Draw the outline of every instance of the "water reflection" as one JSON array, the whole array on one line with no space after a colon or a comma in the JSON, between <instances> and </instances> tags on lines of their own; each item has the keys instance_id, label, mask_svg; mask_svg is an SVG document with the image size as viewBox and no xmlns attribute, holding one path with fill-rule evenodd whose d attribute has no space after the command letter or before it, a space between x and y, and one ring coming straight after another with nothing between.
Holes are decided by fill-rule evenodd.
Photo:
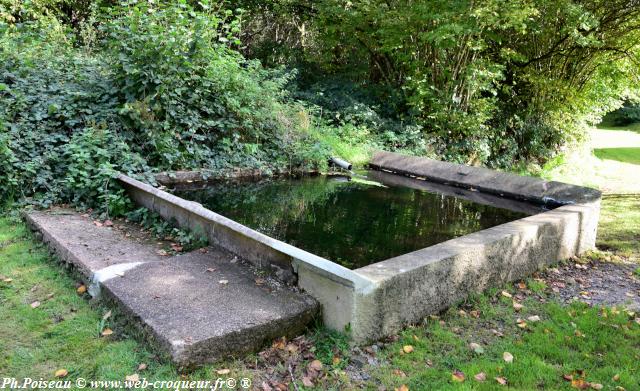
<instances>
[{"instance_id":1,"label":"water reflection","mask_svg":"<svg viewBox=\"0 0 640 391\"><path fill-rule=\"evenodd\" d=\"M350 268L356 268L419 249L460 236L527 216L526 213L480 204L453 196L400 186L384 187L364 180L350 181L344 177L319 177L299 179L279 179L250 183L229 183L214 185L204 189L175 192L181 197L198 202L217 213L237 221L258 231Z\"/></svg>"}]
</instances>

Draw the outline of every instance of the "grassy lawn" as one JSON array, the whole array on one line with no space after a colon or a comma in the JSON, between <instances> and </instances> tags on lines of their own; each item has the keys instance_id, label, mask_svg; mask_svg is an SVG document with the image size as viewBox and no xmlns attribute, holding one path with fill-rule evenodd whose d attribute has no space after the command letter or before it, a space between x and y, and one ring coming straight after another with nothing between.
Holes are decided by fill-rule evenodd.
<instances>
[{"instance_id":1,"label":"grassy lawn","mask_svg":"<svg viewBox=\"0 0 640 391\"><path fill-rule=\"evenodd\" d=\"M137 339L127 334L127 327L118 323L118 315L112 315L103 326L114 329L112 336L100 337L101 319L108 309L76 292L76 282L70 273L59 266L17 218L5 217L0 220L0 299L3 303L0 307L0 374L13 376L52 379L57 369L67 369L67 378L114 379L122 380L135 373L144 378L158 380L197 379L215 379L222 368L232 370L227 376L249 376L259 383L282 372L280 379L288 373L284 363L296 361L297 380L304 376L307 364L316 357L324 361L324 377L313 380L318 389L363 387L376 390L382 385L390 390L406 385L410 389L496 389L498 378L514 389L570 389L572 383L562 376L572 377L575 385L588 382L611 389L618 386L633 391L640 383L640 374L634 369L640 357L640 327L634 315L621 309L591 308L578 302L566 308L554 301L553 295L542 280L532 279L474 297L438 317L426 318L424 324L409 327L398 336L382 343L374 354L344 350L340 338L313 337L317 330L311 330L305 339L312 341L311 356L303 357L283 350L276 363L258 356L206 367L185 375L156 357ZM601 231L609 233L600 239L610 247L638 255L637 232L640 216L636 214L628 225L617 226L615 217L619 212L637 206L640 199L625 199L604 202ZM367 364L360 370L368 375L366 380L354 380L344 373L344 364L361 354L375 361ZM464 373L464 382L457 382L452 375L456 371ZM505 351L514 357L510 364L504 360ZM482 373L487 377L483 383L473 377ZM516 312L513 302L521 304L523 308ZM37 301L41 304L35 308L30 305ZM143 362L147 369L137 370ZM277 374L268 373L271 366Z\"/></svg>"},{"instance_id":2,"label":"grassy lawn","mask_svg":"<svg viewBox=\"0 0 640 391\"><path fill-rule=\"evenodd\" d=\"M76 292L77 282L73 274L56 263L16 216L0 217L0 376L53 379L56 370L67 370L66 379L122 380L134 374L150 380L215 379L219 377L250 377L258 389L356 389L385 390L464 389L492 390L498 387L522 390L543 389L640 389L640 317L621 307L591 307L579 302L564 306L542 277L538 276L472 297L443 314L426 318L422 324L411 326L396 336L367 347L348 349L343 336L314 328L298 340L277 342L263 353L206 367L184 374L154 355L139 338L133 337L115 312L103 322L103 316L110 310ZM640 195L607 195L603 200L598 243L600 251L571 262L601 262L611 256L630 262L640 262ZM622 163L612 160L602 160L590 154L588 161L602 166L583 166L581 170L597 173L591 180L609 183L606 165ZM581 171L566 161L544 174L556 179ZM308 366L316 359L322 361L322 369L311 377ZM113 334L105 337L99 334L105 328L113 329ZM586 180L586 176L574 176L572 182Z\"/></svg>"}]
</instances>

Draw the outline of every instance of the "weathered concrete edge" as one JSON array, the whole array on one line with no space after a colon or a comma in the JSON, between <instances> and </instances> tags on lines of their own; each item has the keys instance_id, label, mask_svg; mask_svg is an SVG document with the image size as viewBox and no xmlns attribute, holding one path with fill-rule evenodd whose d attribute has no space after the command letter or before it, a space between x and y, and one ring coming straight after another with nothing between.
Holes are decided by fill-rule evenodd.
<instances>
[{"instance_id":1,"label":"weathered concrete edge","mask_svg":"<svg viewBox=\"0 0 640 391\"><path fill-rule=\"evenodd\" d=\"M196 184L203 184L217 182L227 180L254 180L271 176L294 175L292 176L311 175L318 175L320 171L308 171L298 170L291 172L276 172L270 173L257 169L242 169L240 170L234 170L223 172L215 172L206 170L184 171L161 172L154 175L155 181L160 184L166 186L170 186Z\"/></svg>"},{"instance_id":2,"label":"weathered concrete edge","mask_svg":"<svg viewBox=\"0 0 640 391\"><path fill-rule=\"evenodd\" d=\"M379 151L374 154L370 164L373 168L389 171L398 174L421 178L434 182L465 188L473 188L482 192L555 207L569 204L590 202L599 200L602 194L599 190L553 181L547 181L537 178L496 171L481 167L476 167L440 161L422 157L409 156L391 152Z\"/></svg>"},{"instance_id":3,"label":"weathered concrete edge","mask_svg":"<svg viewBox=\"0 0 640 391\"><path fill-rule=\"evenodd\" d=\"M496 286L524 277L545 266L581 253L594 248L600 204L597 200L591 203L570 205L467 235L407 254L364 267L355 271L375 282L376 289L369 294L357 296L352 321L352 330L355 341L367 341L397 332L405 325L421 321L424 316L438 312L452 305L473 293L479 293L492 286Z\"/></svg>"},{"instance_id":4,"label":"weathered concrete edge","mask_svg":"<svg viewBox=\"0 0 640 391\"><path fill-rule=\"evenodd\" d=\"M66 263L73 265L87 280L88 283L93 275L93 271L83 265L83 264L77 256L71 252L66 250L66 246L62 243L29 214L27 211L23 211L21 215L28 227L33 231L38 233L42 242L47 245L51 252L55 254L59 259Z\"/></svg>"},{"instance_id":5,"label":"weathered concrete edge","mask_svg":"<svg viewBox=\"0 0 640 391\"><path fill-rule=\"evenodd\" d=\"M205 208L201 204L183 199L119 173L118 178L132 198L139 204L158 213L165 219L175 219L181 227L187 227L196 232L203 232L214 243L236 254L260 267L279 267L283 273L292 273L301 264L326 278L346 287L357 290L368 290L371 282L353 271L328 260L267 236Z\"/></svg>"},{"instance_id":6,"label":"weathered concrete edge","mask_svg":"<svg viewBox=\"0 0 640 391\"><path fill-rule=\"evenodd\" d=\"M212 363L227 358L238 358L245 354L257 351L275 339L283 336L292 338L302 333L318 312L317 308L310 308L293 316L276 320L277 327L264 324L254 326L248 329L228 335L213 337L191 343L186 343L180 340L172 340L165 337L163 333L159 332L154 324L144 319L115 293L108 284L103 285L103 292L100 299L118 309L127 318L129 326L139 334L138 338L150 343L155 350L178 366L182 370L188 370L199 367L207 363ZM241 338L243 334L251 334L252 332L266 336L260 340L250 341ZM265 332L265 330L276 330L271 332Z\"/></svg>"}]
</instances>

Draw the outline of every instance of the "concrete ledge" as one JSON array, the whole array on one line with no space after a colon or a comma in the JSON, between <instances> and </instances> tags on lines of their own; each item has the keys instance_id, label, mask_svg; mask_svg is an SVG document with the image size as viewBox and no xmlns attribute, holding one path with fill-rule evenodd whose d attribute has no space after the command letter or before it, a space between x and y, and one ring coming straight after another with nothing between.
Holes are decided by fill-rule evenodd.
<instances>
[{"instance_id":1,"label":"concrete ledge","mask_svg":"<svg viewBox=\"0 0 640 391\"><path fill-rule=\"evenodd\" d=\"M52 211L30 211L22 214L30 227L40 234L42 239L61 260L72 265L85 282L92 281L88 292L94 297L100 292L100 298L116 305L138 335L181 368L190 368L227 357L238 357L261 348L279 336L294 337L302 333L319 313L319 303L311 297L276 280L259 275L243 261L226 250L211 245L208 249L174 256L158 256L153 242L141 242L116 229L95 225L91 219L72 210L56 209Z\"/></svg>"},{"instance_id":2,"label":"concrete ledge","mask_svg":"<svg viewBox=\"0 0 640 391\"><path fill-rule=\"evenodd\" d=\"M554 207L573 203L592 202L600 199L602 194L598 190L552 181L547 181L536 178L511 174L480 167L475 167L451 163L420 157L407 156L395 153L381 151L376 153L370 163L372 167L402 175L417 177L430 181L465 188L473 188L481 192L500 196Z\"/></svg>"},{"instance_id":3,"label":"concrete ledge","mask_svg":"<svg viewBox=\"0 0 640 391\"><path fill-rule=\"evenodd\" d=\"M299 176L318 175L319 171L302 171L298 170L291 172L280 172L270 173L257 169L241 169L237 170L231 170L223 173L204 170L198 171L184 171L162 172L155 175L156 182L165 186L189 186L195 184L204 184L218 182L225 180L254 180L270 176Z\"/></svg>"},{"instance_id":4,"label":"concrete ledge","mask_svg":"<svg viewBox=\"0 0 640 391\"><path fill-rule=\"evenodd\" d=\"M180 226L188 228L195 232L200 232L206 235L212 243L228 250L251 262L258 267L275 269L278 276L283 280L291 283L295 282L294 266L302 263L327 278L346 286L353 288L357 288L368 285L368 281L352 271L328 260L295 247L265 235L207 209L198 203L185 200L119 173L118 178L132 199L139 204L159 214L166 219L175 219Z\"/></svg>"}]
</instances>

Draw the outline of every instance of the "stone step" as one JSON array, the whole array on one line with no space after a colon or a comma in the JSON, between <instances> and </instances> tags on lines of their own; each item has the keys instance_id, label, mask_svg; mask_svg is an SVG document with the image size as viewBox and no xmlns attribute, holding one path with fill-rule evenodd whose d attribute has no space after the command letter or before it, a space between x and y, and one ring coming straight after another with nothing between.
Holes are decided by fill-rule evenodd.
<instances>
[{"instance_id":1,"label":"stone step","mask_svg":"<svg viewBox=\"0 0 640 391\"><path fill-rule=\"evenodd\" d=\"M292 337L302 332L318 313L319 305L313 298L273 279L261 276L247 264L226 250L216 247L175 256L160 256L152 243L138 242L115 229L96 226L90 219L70 210L59 209L52 211L25 213L25 219L32 228L42 234L42 239L63 260L73 265L92 282L91 293L116 304L134 325L142 330L148 342L167 355L180 367L190 367L232 356L236 357L259 349L274 339L283 336Z\"/></svg>"}]
</instances>

